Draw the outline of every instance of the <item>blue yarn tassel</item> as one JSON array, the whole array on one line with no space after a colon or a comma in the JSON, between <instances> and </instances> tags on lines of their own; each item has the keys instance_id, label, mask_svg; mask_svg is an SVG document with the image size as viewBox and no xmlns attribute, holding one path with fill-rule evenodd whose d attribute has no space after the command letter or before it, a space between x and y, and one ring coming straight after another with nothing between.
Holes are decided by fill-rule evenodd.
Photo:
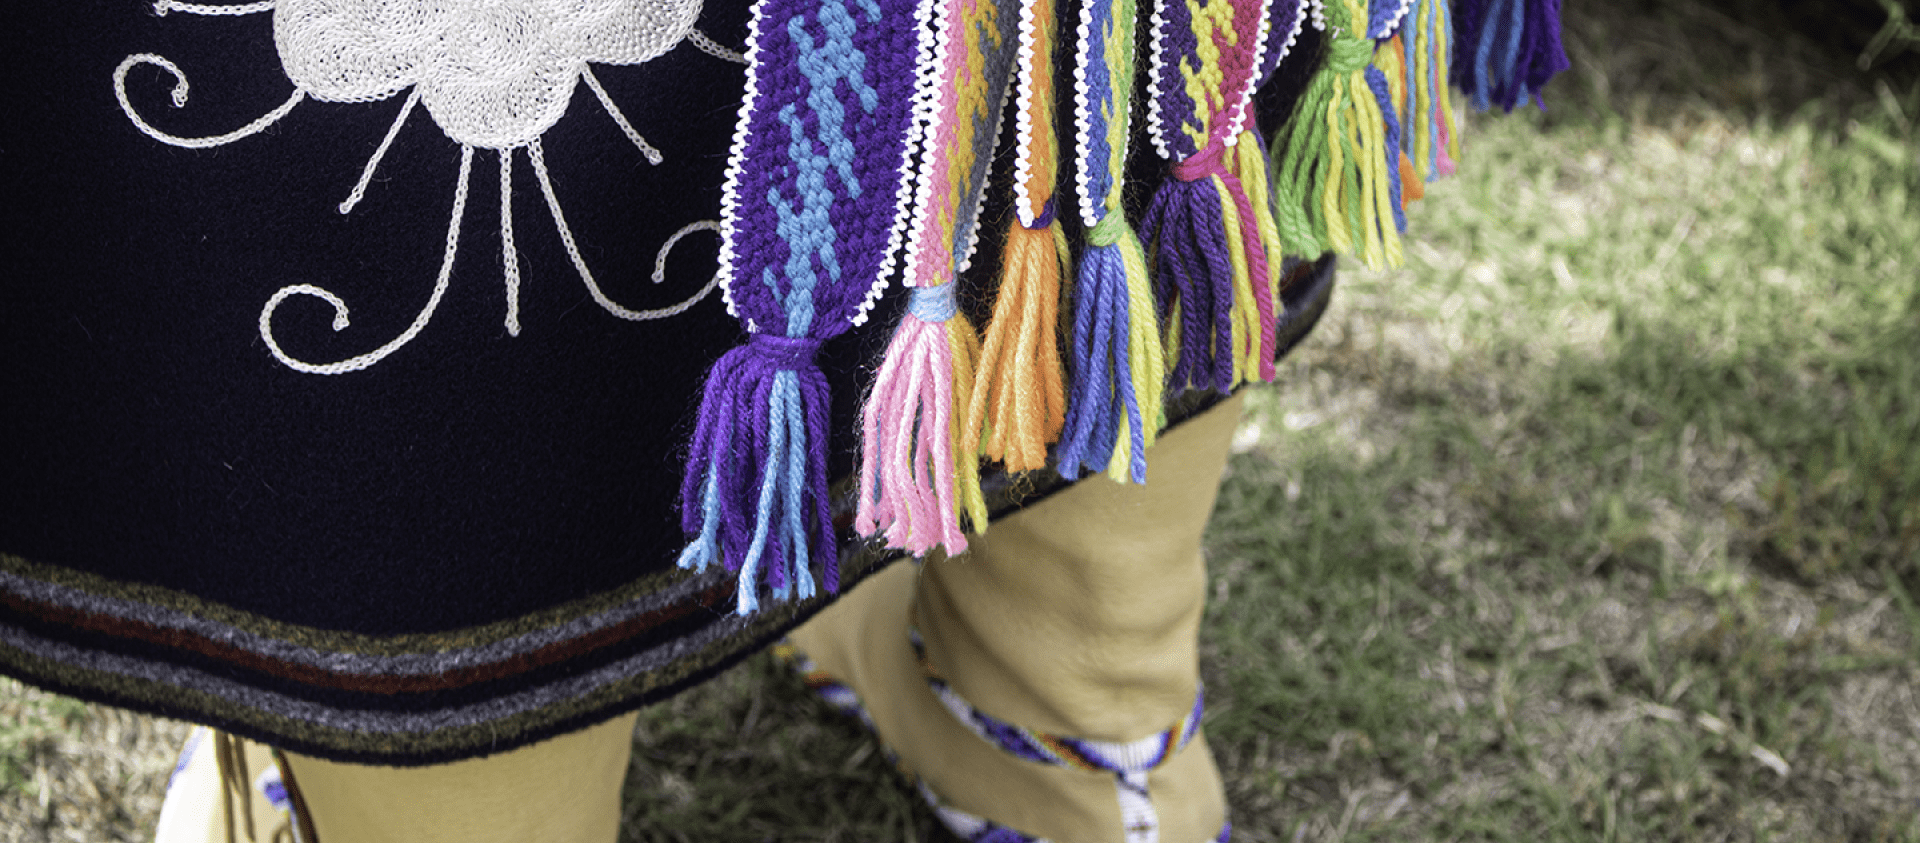
<instances>
[{"instance_id":1,"label":"blue yarn tassel","mask_svg":"<svg viewBox=\"0 0 1920 843\"><path fill-rule=\"evenodd\" d=\"M1366 80L1378 103L1384 119L1386 168L1393 215L1397 230L1403 233L1407 231L1407 219L1405 214L1399 163L1402 152L1402 124L1393 102L1386 74L1377 67L1369 65L1365 71Z\"/></svg>"},{"instance_id":2,"label":"blue yarn tassel","mask_svg":"<svg viewBox=\"0 0 1920 843\"><path fill-rule=\"evenodd\" d=\"M1115 287L1124 284L1124 271L1118 245L1089 247L1083 256L1074 298L1073 365L1063 436L1058 449L1058 470L1067 479L1077 479L1082 472L1102 472L1112 459L1122 413L1138 436L1141 414L1124 371L1115 370L1127 361L1125 328L1127 301L1123 291Z\"/></svg>"},{"instance_id":3,"label":"blue yarn tassel","mask_svg":"<svg viewBox=\"0 0 1920 843\"><path fill-rule=\"evenodd\" d=\"M689 464L707 466L703 472L689 473L682 486L683 528L694 536L677 561L680 568L702 571L717 563L738 574L737 612L744 616L760 608L759 586L764 584L775 599L806 598L816 593L811 567L816 559L824 562L824 588L838 590L835 539L827 506L825 450L828 398L826 378L811 360L819 341L755 335L749 342L730 351L715 364L705 386ZM764 428L751 422L765 418Z\"/></svg>"}]
</instances>

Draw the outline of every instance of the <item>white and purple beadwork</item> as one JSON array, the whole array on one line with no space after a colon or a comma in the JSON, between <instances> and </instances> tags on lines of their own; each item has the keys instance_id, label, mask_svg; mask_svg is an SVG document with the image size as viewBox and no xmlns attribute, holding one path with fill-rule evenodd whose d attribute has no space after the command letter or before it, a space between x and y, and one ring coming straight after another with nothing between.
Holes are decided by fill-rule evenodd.
<instances>
[{"instance_id":1,"label":"white and purple beadwork","mask_svg":"<svg viewBox=\"0 0 1920 843\"><path fill-rule=\"evenodd\" d=\"M1126 843L1158 843L1158 825L1146 784L1147 774L1189 743L1196 734L1204 708L1204 693L1197 693L1193 710L1175 727L1140 740L1122 743L1081 740L1032 731L1001 721L973 707L932 670L918 629L909 629L909 638L933 694L965 727L1000 750L1035 763L1114 773ZM788 641L774 646L775 657L788 663L812 692L839 713L856 719L877 735L874 721L852 688L830 675ZM1045 839L1028 835L947 804L924 781L916 779L915 786L945 827L967 843L1049 843ZM1230 843L1232 825L1228 821L1211 843ZM896 752L882 744L890 761L899 762Z\"/></svg>"}]
</instances>

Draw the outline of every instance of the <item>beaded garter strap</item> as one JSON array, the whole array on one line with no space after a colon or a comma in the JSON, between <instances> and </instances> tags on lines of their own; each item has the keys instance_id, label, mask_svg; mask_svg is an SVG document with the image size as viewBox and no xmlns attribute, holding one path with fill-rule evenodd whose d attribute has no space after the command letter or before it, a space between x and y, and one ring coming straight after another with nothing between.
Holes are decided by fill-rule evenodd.
<instances>
[{"instance_id":1,"label":"beaded garter strap","mask_svg":"<svg viewBox=\"0 0 1920 843\"><path fill-rule=\"evenodd\" d=\"M1286 311L1285 268L1330 250L1354 254L1371 267L1400 263L1406 204L1453 167L1460 143L1447 82L1467 90L1479 108L1540 102L1540 87L1567 63L1559 38L1559 0L1154 0L1146 133L1171 170L1134 230L1123 203L1136 77L1136 0L1085 0L1072 27L1072 61L1055 63L1064 28L1054 0L757 0L750 28L748 90L732 152L723 204L722 278L728 306L750 336L711 368L682 489L683 568L738 571L740 614L772 598L804 597L837 587L836 546L825 487L827 384L813 360L821 342L859 324L896 270L912 292L865 407L854 528L915 555L966 548L963 530L987 526L978 470L983 456L1018 472L1051 466L1068 480L1092 471L1139 483L1172 390L1226 391L1272 377ZM985 302L994 289L957 291L971 260L1004 105L1013 101L1013 208L984 344L956 302L956 292ZM1305 62L1307 83L1267 144L1252 117L1252 93L1267 80ZM1063 187L1055 90L1071 83L1073 184ZM1071 243L1057 216L1061 191L1068 191L1085 242ZM1296 56L1295 41L1308 23L1324 33L1325 51Z\"/></svg>"},{"instance_id":2,"label":"beaded garter strap","mask_svg":"<svg viewBox=\"0 0 1920 843\"><path fill-rule=\"evenodd\" d=\"M916 659L936 699L969 731L1004 752L1030 762L1113 775L1126 843L1157 843L1159 823L1148 788L1148 774L1166 763L1197 736L1204 709L1204 692L1197 692L1191 709L1181 721L1168 729L1137 740L1122 742L1096 741L1055 735L1028 729L999 719L973 706L941 676L928 657L924 641L916 628L908 631Z\"/></svg>"},{"instance_id":3,"label":"beaded garter strap","mask_svg":"<svg viewBox=\"0 0 1920 843\"><path fill-rule=\"evenodd\" d=\"M1158 821L1146 784L1148 774L1186 746L1198 733L1205 697L1197 693L1193 709L1172 728L1136 741L1121 743L1082 740L1033 731L1002 721L970 705L933 669L918 631L909 629L910 642L931 691L939 701L968 731L1004 752L1027 761L1114 775L1126 843L1158 843ZM876 735L874 720L852 688L822 669L790 643L782 641L772 649L777 659L790 665L811 692L840 714L855 718ZM922 780L915 779L916 786L943 826L968 843L1047 843L1044 839L1033 837L948 804ZM1232 835L1229 821L1213 839L1214 843L1227 843ZM892 749L883 745L883 750L898 763Z\"/></svg>"}]
</instances>

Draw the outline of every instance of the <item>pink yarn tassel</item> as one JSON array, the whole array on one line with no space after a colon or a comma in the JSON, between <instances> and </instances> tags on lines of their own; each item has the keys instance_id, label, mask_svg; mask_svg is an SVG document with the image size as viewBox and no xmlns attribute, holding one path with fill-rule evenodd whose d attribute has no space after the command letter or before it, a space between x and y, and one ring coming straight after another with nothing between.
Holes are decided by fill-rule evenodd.
<instances>
[{"instance_id":1,"label":"pink yarn tassel","mask_svg":"<svg viewBox=\"0 0 1920 843\"><path fill-rule=\"evenodd\" d=\"M955 497L953 456L954 358L948 335L948 321L922 319L920 290L915 289L914 311L904 315L892 338L863 413L863 448L855 526L863 536L883 531L887 545L921 556L940 544L956 554L965 550L966 540L960 528ZM950 307L951 285L932 289L946 292Z\"/></svg>"}]
</instances>

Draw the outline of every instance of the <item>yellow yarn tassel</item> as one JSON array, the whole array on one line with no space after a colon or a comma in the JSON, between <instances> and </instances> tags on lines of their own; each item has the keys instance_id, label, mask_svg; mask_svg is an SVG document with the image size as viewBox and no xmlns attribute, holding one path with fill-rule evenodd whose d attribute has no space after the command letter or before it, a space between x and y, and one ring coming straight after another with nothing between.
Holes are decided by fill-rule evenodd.
<instances>
[{"instance_id":1,"label":"yellow yarn tassel","mask_svg":"<svg viewBox=\"0 0 1920 843\"><path fill-rule=\"evenodd\" d=\"M1360 70L1333 82L1334 99L1328 106L1329 167L1336 176L1321 185L1320 201L1329 226L1327 236L1334 249L1354 254L1372 269L1402 264L1401 242L1393 224L1392 199L1389 192L1384 117Z\"/></svg>"},{"instance_id":2,"label":"yellow yarn tassel","mask_svg":"<svg viewBox=\"0 0 1920 843\"><path fill-rule=\"evenodd\" d=\"M950 415L950 430L954 476L954 501L960 513L970 524L968 532L981 533L988 527L989 519L980 482L979 464L980 440L977 434L970 433L967 421L957 412ZM952 408L969 407L974 403L976 374L982 351L977 332L964 313L958 313L946 321L947 340L952 358ZM954 553L964 548L948 548Z\"/></svg>"},{"instance_id":3,"label":"yellow yarn tassel","mask_svg":"<svg viewBox=\"0 0 1920 843\"><path fill-rule=\"evenodd\" d=\"M1053 0L1026 0L1021 9L1016 121L1018 138L1015 193L1016 217L1010 224L1003 251L999 290L987 331L978 376L968 407L966 433L986 457L1002 461L1010 471L1037 470L1048 465L1048 447L1060 437L1065 420L1065 385L1058 341L1059 304L1063 279L1070 275L1070 252L1053 210L1058 151L1054 115L1053 51L1057 24Z\"/></svg>"}]
</instances>

